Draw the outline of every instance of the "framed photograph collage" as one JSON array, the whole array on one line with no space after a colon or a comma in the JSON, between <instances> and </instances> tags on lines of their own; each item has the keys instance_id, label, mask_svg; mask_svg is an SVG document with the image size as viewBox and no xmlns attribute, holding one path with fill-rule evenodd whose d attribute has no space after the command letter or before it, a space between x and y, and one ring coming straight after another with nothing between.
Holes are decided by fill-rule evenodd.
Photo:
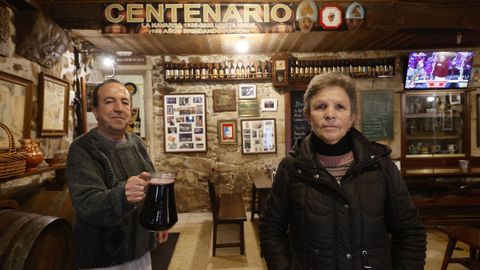
<instances>
[{"instance_id":1,"label":"framed photograph collage","mask_svg":"<svg viewBox=\"0 0 480 270\"><path fill-rule=\"evenodd\" d=\"M276 123L275 119L247 119L249 120L241 119L242 154L254 154L275 153L277 152L276 141Z\"/></svg>"},{"instance_id":2,"label":"framed photograph collage","mask_svg":"<svg viewBox=\"0 0 480 270\"><path fill-rule=\"evenodd\" d=\"M164 96L165 153L198 152L207 152L206 99L206 94L169 94ZM276 139L276 126L275 119L240 119L241 125L236 118L231 119L217 120L218 145L238 145L240 136L242 154L261 154L277 152ZM260 117L260 112L277 112L278 100L273 98L268 98L257 100L257 90L255 84L239 84L237 90L231 89L214 89L212 95L212 108L214 113L233 111L238 111L238 117Z\"/></svg>"},{"instance_id":3,"label":"framed photograph collage","mask_svg":"<svg viewBox=\"0 0 480 270\"><path fill-rule=\"evenodd\" d=\"M207 148L206 123L206 109L205 94L170 94L164 96L164 109L165 121L164 125L165 129L165 152L175 153L176 152L206 152Z\"/></svg>"}]
</instances>

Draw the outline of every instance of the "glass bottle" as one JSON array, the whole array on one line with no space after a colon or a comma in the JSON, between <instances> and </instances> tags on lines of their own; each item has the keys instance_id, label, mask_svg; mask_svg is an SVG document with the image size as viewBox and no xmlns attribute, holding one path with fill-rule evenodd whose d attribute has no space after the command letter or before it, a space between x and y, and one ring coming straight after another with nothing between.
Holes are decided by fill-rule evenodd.
<instances>
[{"instance_id":1,"label":"glass bottle","mask_svg":"<svg viewBox=\"0 0 480 270\"><path fill-rule=\"evenodd\" d=\"M138 111L135 121L134 126L134 133L138 135L139 137L141 134L141 122L140 111Z\"/></svg>"},{"instance_id":2,"label":"glass bottle","mask_svg":"<svg viewBox=\"0 0 480 270\"><path fill-rule=\"evenodd\" d=\"M270 78L271 74L270 63L267 59L265 62L264 69L264 77L266 78Z\"/></svg>"},{"instance_id":3,"label":"glass bottle","mask_svg":"<svg viewBox=\"0 0 480 270\"><path fill-rule=\"evenodd\" d=\"M225 74L225 70L222 63L219 63L218 76L219 79L224 79Z\"/></svg>"},{"instance_id":4,"label":"glass bottle","mask_svg":"<svg viewBox=\"0 0 480 270\"><path fill-rule=\"evenodd\" d=\"M217 63L213 63L212 72L211 71L212 75L212 79L218 79L218 72Z\"/></svg>"},{"instance_id":5,"label":"glass bottle","mask_svg":"<svg viewBox=\"0 0 480 270\"><path fill-rule=\"evenodd\" d=\"M256 76L257 78L261 78L263 77L263 73L261 61L258 61L258 63L256 71Z\"/></svg>"},{"instance_id":6,"label":"glass bottle","mask_svg":"<svg viewBox=\"0 0 480 270\"><path fill-rule=\"evenodd\" d=\"M255 78L256 76L256 69L254 63L255 62L251 62L250 67L249 77L251 78Z\"/></svg>"},{"instance_id":7,"label":"glass bottle","mask_svg":"<svg viewBox=\"0 0 480 270\"><path fill-rule=\"evenodd\" d=\"M230 77L232 78L236 78L236 69L234 63L232 62L230 69Z\"/></svg>"}]
</instances>

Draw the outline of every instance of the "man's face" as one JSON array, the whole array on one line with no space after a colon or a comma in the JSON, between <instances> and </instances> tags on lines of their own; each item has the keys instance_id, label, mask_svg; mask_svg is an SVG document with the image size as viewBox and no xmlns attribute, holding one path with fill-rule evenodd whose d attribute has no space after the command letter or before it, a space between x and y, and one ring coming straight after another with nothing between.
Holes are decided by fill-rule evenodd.
<instances>
[{"instance_id":1,"label":"man's face","mask_svg":"<svg viewBox=\"0 0 480 270\"><path fill-rule=\"evenodd\" d=\"M131 118L131 104L130 95L127 89L121 84L114 82L103 85L98 91L98 106L93 108L94 113L98 123L97 127L101 133L113 136L123 134L125 131Z\"/></svg>"}]
</instances>

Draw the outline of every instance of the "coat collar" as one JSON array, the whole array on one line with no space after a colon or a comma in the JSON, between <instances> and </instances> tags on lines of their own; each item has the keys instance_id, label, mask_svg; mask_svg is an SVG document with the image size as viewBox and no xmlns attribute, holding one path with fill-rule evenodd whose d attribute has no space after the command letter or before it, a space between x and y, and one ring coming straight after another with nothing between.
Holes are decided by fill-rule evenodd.
<instances>
[{"instance_id":1,"label":"coat collar","mask_svg":"<svg viewBox=\"0 0 480 270\"><path fill-rule=\"evenodd\" d=\"M375 142L371 142L362 134L356 129L352 127L346 136L350 136L352 141L351 141L355 162L359 166L366 166L376 161L382 157L388 156L391 152L391 149L387 146ZM305 138L297 140L294 147L289 153L297 162L305 163L316 164L315 152L312 146L312 135L310 132Z\"/></svg>"}]
</instances>

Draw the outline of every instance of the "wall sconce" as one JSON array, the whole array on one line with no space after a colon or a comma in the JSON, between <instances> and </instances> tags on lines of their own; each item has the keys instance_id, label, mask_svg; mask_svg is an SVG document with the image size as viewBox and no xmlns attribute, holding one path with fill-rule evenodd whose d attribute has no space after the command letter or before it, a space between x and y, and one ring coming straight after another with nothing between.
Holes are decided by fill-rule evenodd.
<instances>
[{"instance_id":1,"label":"wall sconce","mask_svg":"<svg viewBox=\"0 0 480 270\"><path fill-rule=\"evenodd\" d=\"M112 74L108 75L105 75L109 78L111 78L115 77L116 73L116 63L114 57L110 55L105 55L107 56L103 56L102 63L105 68L111 68L112 70Z\"/></svg>"}]
</instances>

